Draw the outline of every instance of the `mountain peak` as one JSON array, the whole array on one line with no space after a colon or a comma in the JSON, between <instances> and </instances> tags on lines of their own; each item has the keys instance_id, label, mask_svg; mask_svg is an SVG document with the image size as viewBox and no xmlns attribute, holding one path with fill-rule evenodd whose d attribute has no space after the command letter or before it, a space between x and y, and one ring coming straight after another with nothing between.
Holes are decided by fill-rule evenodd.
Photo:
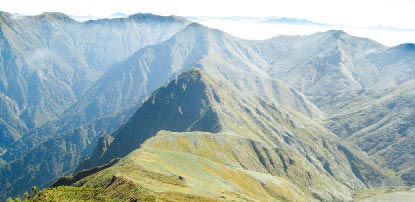
<instances>
[{"instance_id":1,"label":"mountain peak","mask_svg":"<svg viewBox=\"0 0 415 202\"><path fill-rule=\"evenodd\" d=\"M233 145L227 148L235 149L235 154L245 153L240 140L246 140L247 148L252 148L252 156L259 155L260 167L244 160L229 165L240 165L245 169L251 169L255 171L264 166L263 172L279 176L285 176L299 184L308 186L312 189L320 189L316 195L320 198L329 198L341 201L349 201L351 197L347 187L354 189L375 185L389 179L374 167L368 159L361 158L357 151L341 144L337 140L330 132L311 120L276 103L269 103L254 95L249 91L239 90L230 82L219 79L219 75L211 71L193 68L180 74L177 78L171 81L168 85L157 90L153 94L121 129L113 135L114 139L106 149L97 147L94 151L107 151L101 156L93 156L84 164L90 166L102 165L115 158L124 157L139 148L146 148L150 145L161 145L156 149L165 149L170 152L175 152L175 148L184 148L176 151L194 152L198 148L206 148L209 153L223 152L220 156L234 156L232 155L223 155L225 149L215 147L211 140L216 137L221 145ZM199 132L198 137L192 136L187 139L179 138L181 142L189 143L190 149L181 147L181 143L172 141L176 136L187 137L188 134L178 134L165 131L180 132ZM225 132L225 137L238 138L234 145L221 136ZM323 162L327 162L326 166L322 166L310 159L319 159ZM379 176L377 181L367 178L375 175ZM305 179L301 179L291 176L309 176ZM326 154L334 155L338 160L334 160ZM332 187L338 190L347 190L334 193ZM180 165L184 165L188 162L181 161ZM319 184L323 181L334 183ZM271 148L263 151L260 148ZM353 161L353 167L348 163ZM310 155L303 156L303 152ZM157 141L153 138L161 138ZM231 162L220 160L219 162ZM338 172L339 168L345 168ZM210 159L221 159L215 157Z\"/></svg>"},{"instance_id":2,"label":"mountain peak","mask_svg":"<svg viewBox=\"0 0 415 202\"><path fill-rule=\"evenodd\" d=\"M0 11L0 16L3 16L8 17L12 16L12 14L4 11Z\"/></svg>"},{"instance_id":3,"label":"mountain peak","mask_svg":"<svg viewBox=\"0 0 415 202\"><path fill-rule=\"evenodd\" d=\"M173 21L186 22L189 21L184 18L176 16L170 15L172 16L163 16L157 15L150 13L138 13L128 16L128 19L132 19L142 21Z\"/></svg>"},{"instance_id":4,"label":"mountain peak","mask_svg":"<svg viewBox=\"0 0 415 202\"><path fill-rule=\"evenodd\" d=\"M203 25L196 22L193 22L191 23L190 24L186 26L184 30L189 31L187 30L191 30L195 31L197 30L201 31L204 30L202 31L215 30L211 28L209 28Z\"/></svg>"},{"instance_id":5,"label":"mountain peak","mask_svg":"<svg viewBox=\"0 0 415 202\"><path fill-rule=\"evenodd\" d=\"M229 37L233 37L223 31L218 29L208 27L204 25L200 24L196 22L193 22L189 24L182 30L176 35L176 37L180 37L187 38L189 34L197 36L198 38L202 37L206 37L209 35L220 37L224 36L226 37L231 36Z\"/></svg>"},{"instance_id":6,"label":"mountain peak","mask_svg":"<svg viewBox=\"0 0 415 202\"><path fill-rule=\"evenodd\" d=\"M348 35L347 33L342 30L330 30L326 32L327 34L331 35L336 38L337 38Z\"/></svg>"},{"instance_id":7,"label":"mountain peak","mask_svg":"<svg viewBox=\"0 0 415 202\"><path fill-rule=\"evenodd\" d=\"M204 74L202 70L198 68L192 68L182 73L180 77L185 78L191 79L195 81L201 80L203 75Z\"/></svg>"},{"instance_id":8,"label":"mountain peak","mask_svg":"<svg viewBox=\"0 0 415 202\"><path fill-rule=\"evenodd\" d=\"M72 18L65 14L60 12L44 12L44 13L34 16L36 18L40 18L38 19L44 18L56 20L60 20L68 22L72 21L76 21L72 19Z\"/></svg>"},{"instance_id":9,"label":"mountain peak","mask_svg":"<svg viewBox=\"0 0 415 202\"><path fill-rule=\"evenodd\" d=\"M92 156L91 159L83 163L79 169L89 166L101 165L109 161L114 158L123 157L132 151L140 147L141 144L161 130L167 130L176 132L191 131L218 132L221 128L218 117L211 104L210 85L209 80L205 78L200 69L193 68L184 72L166 86L160 88L153 93L150 97L137 111L127 123L123 126L113 135L114 140L108 144L108 148L102 156ZM104 149L97 147L93 154L101 154Z\"/></svg>"},{"instance_id":10,"label":"mountain peak","mask_svg":"<svg viewBox=\"0 0 415 202\"><path fill-rule=\"evenodd\" d=\"M396 48L401 50L414 51L415 51L415 44L413 43L406 43L398 45L397 44Z\"/></svg>"}]
</instances>

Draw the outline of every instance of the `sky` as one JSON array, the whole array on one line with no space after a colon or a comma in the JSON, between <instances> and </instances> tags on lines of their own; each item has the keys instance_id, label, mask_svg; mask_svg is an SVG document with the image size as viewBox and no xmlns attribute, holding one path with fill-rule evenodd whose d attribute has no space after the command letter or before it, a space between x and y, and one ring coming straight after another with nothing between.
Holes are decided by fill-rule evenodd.
<instances>
[{"instance_id":1,"label":"sky","mask_svg":"<svg viewBox=\"0 0 415 202\"><path fill-rule=\"evenodd\" d=\"M30 15L37 14L48 11L52 11L63 12L70 15L83 16L91 16L104 17L118 12L128 14L139 13L151 13L161 15L196 16L234 16L267 17L272 16L283 17L300 18L323 23L353 27L363 27L378 26L402 28L411 28L415 29L415 0L341 0L291 0L287 1L271 0L207 0L203 1L199 0L0 0L0 10L15 13ZM388 41L385 39L384 43L391 45L401 42L404 40L415 41L415 34L413 40L409 37L410 34L401 32L392 34L394 39ZM243 31L231 30L227 30L226 26L214 24L216 27L241 35ZM305 34L303 30L297 34ZM246 38L259 38L253 36Z\"/></svg>"}]
</instances>

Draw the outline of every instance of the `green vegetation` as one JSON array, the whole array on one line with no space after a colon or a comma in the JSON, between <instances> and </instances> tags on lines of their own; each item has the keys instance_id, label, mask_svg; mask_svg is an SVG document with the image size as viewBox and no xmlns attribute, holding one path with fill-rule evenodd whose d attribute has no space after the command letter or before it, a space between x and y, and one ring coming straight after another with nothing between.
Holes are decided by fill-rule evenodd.
<instances>
[{"instance_id":1,"label":"green vegetation","mask_svg":"<svg viewBox=\"0 0 415 202\"><path fill-rule=\"evenodd\" d=\"M226 200L247 201L294 200L351 201L355 192L378 186L412 184L415 178L414 117L414 45L387 48L371 40L350 36L341 31L330 31L306 36L278 37L262 41L247 41L194 23L185 27L189 22L177 18L140 14L121 19L106 19L79 23L60 13L45 13L37 16L15 17L1 11L0 16L0 138L7 152L0 157L8 162L0 162L0 200L8 196L17 196L34 185L45 187L54 179L73 171L83 158L92 152L92 156L79 166L74 176L62 178L52 188L26 195L25 200L40 197L50 200L105 200L109 199L139 201L211 201ZM116 158L123 159L105 164Z\"/></svg>"},{"instance_id":2,"label":"green vegetation","mask_svg":"<svg viewBox=\"0 0 415 202\"><path fill-rule=\"evenodd\" d=\"M258 201L288 199L292 201L307 201L311 197L305 195L301 190L287 180L273 175L246 169L240 166L229 166L226 162L218 163L212 155L221 156L221 152L213 149L225 146L220 142L225 138L231 144L237 144L241 141L244 142L243 147L249 150L247 155L256 155L254 150L249 149L250 141L232 135L204 133L174 133L166 131L162 131L145 143L142 148L133 152L115 165L83 179L71 185L76 188L80 191L79 187L102 189L105 196L123 201L136 199L146 201L158 200L163 201L249 201L254 200ZM70 190L65 186L52 189L46 189L43 193L48 197L59 197L71 195L76 189ZM188 144L197 139L199 147L193 148L196 153L189 153L186 148L194 144ZM172 146L177 144L178 148L159 149L165 141L169 141ZM246 165L259 165L258 159L244 159ZM85 194L78 199L85 200L91 195ZM212 146L211 152L206 151L208 145ZM229 158L230 163L239 160ZM228 161L227 157L223 155L222 160ZM235 156L238 151L234 151Z\"/></svg>"},{"instance_id":3,"label":"green vegetation","mask_svg":"<svg viewBox=\"0 0 415 202\"><path fill-rule=\"evenodd\" d=\"M30 194L26 192L24 195L24 199L17 198L13 199L8 197L7 202L17 202L21 201L28 202L51 202L55 201L78 202L90 202L94 201L111 202L120 200L113 199L105 195L102 189L96 188L78 187L74 187L63 186L52 189L44 189L38 192L35 187L32 189L32 193Z\"/></svg>"},{"instance_id":4,"label":"green vegetation","mask_svg":"<svg viewBox=\"0 0 415 202\"><path fill-rule=\"evenodd\" d=\"M347 144L343 143L329 131L310 118L274 102L270 103L248 94L240 96L230 83L219 81L208 72L198 69L192 69L182 74L168 85L157 90L112 138L101 141L89 161L95 161L98 165L114 157L125 157L112 166L78 179L69 186L77 187L104 188L105 195L122 200L129 200L133 197L154 197L164 201L162 197L175 193L185 201L195 197L202 197L214 200L259 201L280 200L305 201L314 199L352 201L353 191L385 183L394 184L393 179L362 153ZM172 129L178 132L169 132L164 129ZM208 132L187 132L196 130Z\"/></svg>"}]
</instances>

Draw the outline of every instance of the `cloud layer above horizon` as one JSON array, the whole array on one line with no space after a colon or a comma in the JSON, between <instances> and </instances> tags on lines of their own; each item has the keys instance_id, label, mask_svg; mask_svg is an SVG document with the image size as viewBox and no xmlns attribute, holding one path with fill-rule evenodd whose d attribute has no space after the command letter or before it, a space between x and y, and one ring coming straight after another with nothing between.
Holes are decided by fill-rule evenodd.
<instances>
[{"instance_id":1,"label":"cloud layer above horizon","mask_svg":"<svg viewBox=\"0 0 415 202\"><path fill-rule=\"evenodd\" d=\"M329 25L325 27L319 26L314 27L297 25L293 27L281 26L266 26L262 24L244 24L223 20L206 20L202 23L212 27L218 28L240 37L255 39L260 39L282 34L307 34L334 28L343 29L352 34L372 38L388 45L393 45L405 42L415 42L415 24L413 20L415 16L415 1L409 0L364 0L350 0L346 1L332 0L317 0L313 1L299 0L282 1L272 0L239 1L235 0L213 0L205 1L183 0L92 0L85 1L78 0L1 0L0 10L19 14L32 15L48 11L61 12L71 15L105 17L115 13L122 13L131 14L140 12L162 15L225 17L235 16L256 17L266 17L273 16L305 19ZM249 34L252 29L257 30L256 34Z\"/></svg>"}]
</instances>

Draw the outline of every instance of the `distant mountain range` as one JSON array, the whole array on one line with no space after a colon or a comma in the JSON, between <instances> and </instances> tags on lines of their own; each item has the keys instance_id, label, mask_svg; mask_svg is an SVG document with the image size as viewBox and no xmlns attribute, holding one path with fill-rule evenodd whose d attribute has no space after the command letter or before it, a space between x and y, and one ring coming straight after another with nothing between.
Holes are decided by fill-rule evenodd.
<instances>
[{"instance_id":1,"label":"distant mountain range","mask_svg":"<svg viewBox=\"0 0 415 202\"><path fill-rule=\"evenodd\" d=\"M119 12L105 17L91 16L78 16L70 15L71 18L75 20L80 22L84 22L92 20L106 19L123 18L127 18L131 15L129 15L122 13Z\"/></svg>"},{"instance_id":2,"label":"distant mountain range","mask_svg":"<svg viewBox=\"0 0 415 202\"><path fill-rule=\"evenodd\" d=\"M250 22L274 24L286 24L304 26L332 26L329 24L315 22L305 19L296 18L280 17L240 17L236 16L230 17L218 17L196 16L188 16L186 18L192 21L200 22L202 23L205 21L210 21L214 20L219 21L225 21L246 22Z\"/></svg>"},{"instance_id":3,"label":"distant mountain range","mask_svg":"<svg viewBox=\"0 0 415 202\"><path fill-rule=\"evenodd\" d=\"M308 26L312 26L332 28L341 27L353 27L352 25L342 24L334 24L326 23L299 18L281 17L244 17L240 16L224 17L219 17L197 16L186 16L185 18L193 21L200 22L216 20L217 21L225 21L246 22L250 22L274 24L285 24L289 25ZM382 25L374 25L366 27L359 27L372 30L387 31L394 32L414 32L415 28L401 27L388 26ZM117 15L112 15L108 17L110 18ZM121 14L120 17L125 16Z\"/></svg>"},{"instance_id":4,"label":"distant mountain range","mask_svg":"<svg viewBox=\"0 0 415 202\"><path fill-rule=\"evenodd\" d=\"M39 197L65 197L77 192L91 193L77 199L82 201L89 197L116 198L120 200L140 200L146 198L165 200L170 197L186 201L191 199L210 200L262 201L266 200L323 201L352 201L355 193L372 187L415 184L415 140L413 122L414 112L415 45L411 43L388 47L369 39L356 37L339 30L334 30L303 36L280 36L265 40L245 40L179 17L139 14L126 17L79 22L61 13L45 13L41 15L16 18L3 11L0 16L0 103L1 107L0 128L0 173L1 199L21 194L32 186L47 187L64 175L76 175L60 179L55 185L70 186L43 190ZM314 23L306 20L278 18L265 23Z\"/></svg>"}]
</instances>

